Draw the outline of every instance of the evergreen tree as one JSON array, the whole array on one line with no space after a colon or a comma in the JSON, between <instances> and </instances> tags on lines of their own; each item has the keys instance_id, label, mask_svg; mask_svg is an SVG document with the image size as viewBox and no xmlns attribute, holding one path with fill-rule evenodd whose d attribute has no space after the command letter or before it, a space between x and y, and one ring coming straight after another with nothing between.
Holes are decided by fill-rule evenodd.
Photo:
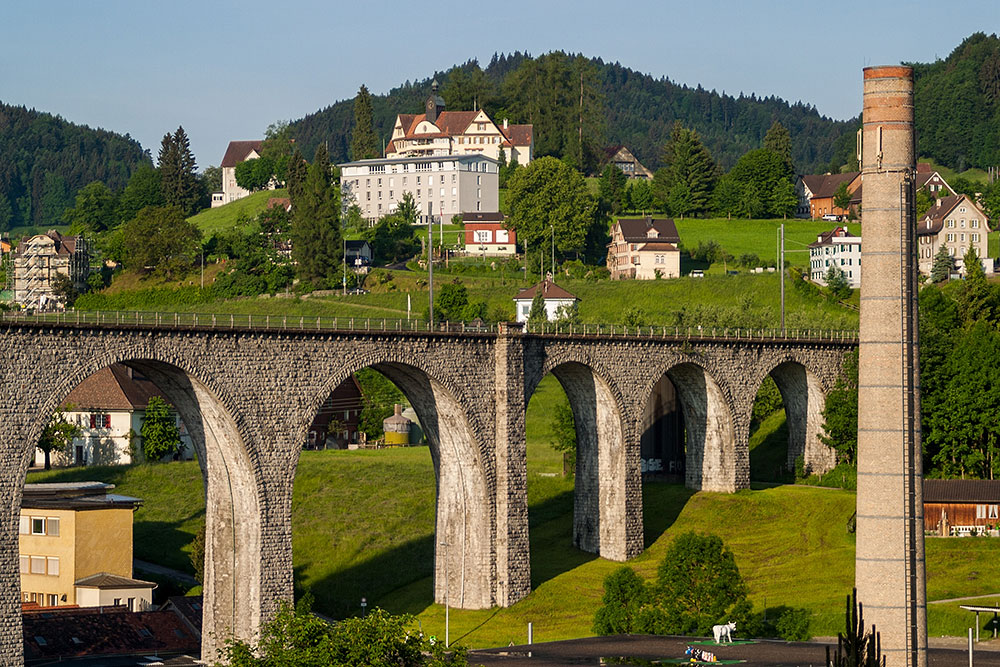
<instances>
[{"instance_id":1,"label":"evergreen tree","mask_svg":"<svg viewBox=\"0 0 1000 667\"><path fill-rule=\"evenodd\" d=\"M543 295L541 288L539 288L532 301L527 322L530 326L536 326L541 325L547 322L548 318Z\"/></svg>"},{"instance_id":2,"label":"evergreen tree","mask_svg":"<svg viewBox=\"0 0 1000 667\"><path fill-rule=\"evenodd\" d=\"M309 166L305 159L298 149L296 148L291 158L288 168L286 181L290 199L293 203L302 200L306 178L307 178Z\"/></svg>"},{"instance_id":3,"label":"evergreen tree","mask_svg":"<svg viewBox=\"0 0 1000 667\"><path fill-rule=\"evenodd\" d=\"M293 221L292 225L293 257L296 262L296 275L302 281L316 286L331 287L337 284L340 273L343 254L340 220L339 187L332 182L330 166L325 146L321 144L317 150L313 163L309 168L299 201L292 200Z\"/></svg>"},{"instance_id":4,"label":"evergreen tree","mask_svg":"<svg viewBox=\"0 0 1000 667\"><path fill-rule=\"evenodd\" d=\"M352 160L361 160L379 157L377 146L377 138L374 130L372 105L369 92L366 86L362 84L354 101L354 124L351 141L350 152Z\"/></svg>"},{"instance_id":5,"label":"evergreen tree","mask_svg":"<svg viewBox=\"0 0 1000 667\"><path fill-rule=\"evenodd\" d=\"M196 173L196 162L190 150L190 144L183 127L179 127L173 134L165 134L162 140L158 160L161 179L161 191L167 206L177 206L186 215L192 215L198 211L201 192Z\"/></svg>"},{"instance_id":6,"label":"evergreen tree","mask_svg":"<svg viewBox=\"0 0 1000 667\"><path fill-rule=\"evenodd\" d=\"M630 201L632 210L642 213L648 213L652 211L654 203L651 182L645 179L632 179L628 186L628 197Z\"/></svg>"},{"instance_id":7,"label":"evergreen tree","mask_svg":"<svg viewBox=\"0 0 1000 667\"><path fill-rule=\"evenodd\" d=\"M602 209L612 215L619 215L625 208L626 190L628 183L628 179L618 167L609 163L603 170L599 182L599 199Z\"/></svg>"},{"instance_id":8,"label":"evergreen tree","mask_svg":"<svg viewBox=\"0 0 1000 667\"><path fill-rule=\"evenodd\" d=\"M765 135L762 147L781 156L786 165L790 173L794 173L794 167L792 159L792 145L790 135L787 129L777 120L775 120Z\"/></svg>"},{"instance_id":9,"label":"evergreen tree","mask_svg":"<svg viewBox=\"0 0 1000 667\"><path fill-rule=\"evenodd\" d=\"M776 183L771 193L771 199L769 208L773 215L781 215L784 219L789 215L794 215L798 206L799 200L795 191L795 187L789 179L782 179Z\"/></svg>"},{"instance_id":10,"label":"evergreen tree","mask_svg":"<svg viewBox=\"0 0 1000 667\"><path fill-rule=\"evenodd\" d=\"M834 194L833 200L833 204L835 207L846 211L850 206L852 195L848 190L848 186L846 182L842 182L838 187Z\"/></svg>"},{"instance_id":11,"label":"evergreen tree","mask_svg":"<svg viewBox=\"0 0 1000 667\"><path fill-rule=\"evenodd\" d=\"M989 283L986 278L982 264L974 247L970 247L963 258L965 277L959 295L959 310L962 321L968 326L980 320L995 324L1000 316L1000 296L996 285Z\"/></svg>"},{"instance_id":12,"label":"evergreen tree","mask_svg":"<svg viewBox=\"0 0 1000 667\"><path fill-rule=\"evenodd\" d=\"M954 263L946 245L941 244L937 252L934 257L931 273L931 282L938 283L948 280L954 267Z\"/></svg>"},{"instance_id":13,"label":"evergreen tree","mask_svg":"<svg viewBox=\"0 0 1000 667\"><path fill-rule=\"evenodd\" d=\"M672 215L698 214L709 210L711 196L715 185L715 164L709 152L702 143L697 132L683 127L679 121L674 124L670 138L664 149L663 161L667 170L667 197L668 209L674 201L682 206L683 210L669 209Z\"/></svg>"}]
</instances>

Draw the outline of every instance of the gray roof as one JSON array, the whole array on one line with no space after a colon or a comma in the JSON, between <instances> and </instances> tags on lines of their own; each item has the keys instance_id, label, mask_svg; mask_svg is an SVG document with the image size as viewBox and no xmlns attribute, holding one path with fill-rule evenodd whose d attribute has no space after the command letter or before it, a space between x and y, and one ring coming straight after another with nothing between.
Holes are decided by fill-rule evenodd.
<instances>
[{"instance_id":1,"label":"gray roof","mask_svg":"<svg viewBox=\"0 0 1000 667\"><path fill-rule=\"evenodd\" d=\"M75 581L74 585L78 587L88 588L109 589L140 588L145 587L156 588L157 584L148 581L140 580L104 572L95 574L79 579Z\"/></svg>"}]
</instances>

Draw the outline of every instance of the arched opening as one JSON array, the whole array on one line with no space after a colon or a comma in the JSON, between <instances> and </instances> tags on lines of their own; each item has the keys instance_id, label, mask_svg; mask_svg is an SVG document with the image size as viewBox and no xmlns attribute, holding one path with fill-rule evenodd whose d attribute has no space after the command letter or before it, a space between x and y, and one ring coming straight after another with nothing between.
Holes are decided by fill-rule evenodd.
<instances>
[{"instance_id":1,"label":"arched opening","mask_svg":"<svg viewBox=\"0 0 1000 667\"><path fill-rule=\"evenodd\" d=\"M207 383L173 364L154 359L125 357L70 369L67 376L53 378L27 432L22 464L25 481L70 482L88 480L116 483L114 493L140 498L143 507L119 526L111 514L81 513L70 502L58 517L74 525L73 530L60 530L45 543L31 543L34 550L61 549L65 563L58 563L55 575L47 573L46 577L65 590L53 599L46 593L45 601L101 606L117 601L139 612L144 605L142 592L128 595L106 591L89 576L104 572L135 579L179 582L172 592L183 594L191 583L192 564L185 551L201 524L205 526L202 601L186 609L200 622L202 657L213 660L216 650L228 636L251 638L259 626L261 605L261 535L258 490L252 465L231 412ZM141 441L142 422L153 419L152 397L164 400L175 423L183 423L182 443L192 451L190 460L170 460L144 465L142 451L154 437ZM61 419L80 429L53 471L27 474L35 455L35 445L55 412L64 408ZM178 572L132 571L132 556ZM48 493L75 495L79 491L62 486ZM24 496L27 507L38 507L31 494Z\"/></svg>"},{"instance_id":2,"label":"arched opening","mask_svg":"<svg viewBox=\"0 0 1000 667\"><path fill-rule=\"evenodd\" d=\"M551 445L537 441L539 431L547 430L553 442L559 437L553 430L571 423L575 439L575 461L573 471L572 545L578 549L614 560L623 560L636 554L628 533L628 506L626 484L629 458L618 401L609 384L589 366L573 361L555 365L532 391L529 398L526 431L529 447L529 503L537 494L532 492L543 485L532 473L542 456L552 457ZM533 503L528 515L544 511L540 503ZM560 506L554 493L546 504L553 508ZM539 574L545 571L545 565L540 565ZM549 421L539 426L536 421ZM564 410L568 403L570 415ZM536 551L532 548L533 563Z\"/></svg>"},{"instance_id":3,"label":"arched opening","mask_svg":"<svg viewBox=\"0 0 1000 667\"><path fill-rule=\"evenodd\" d=\"M418 612L434 601L465 609L489 608L494 602L491 544L492 507L482 455L465 410L453 392L423 370L409 364L385 361L345 371L325 384L304 420L303 441L296 467L292 501L293 566L298 593L312 592L317 611L338 618L361 613L377 605L395 612ZM320 421L328 424L325 442L317 436Z\"/></svg>"},{"instance_id":4,"label":"arched opening","mask_svg":"<svg viewBox=\"0 0 1000 667\"><path fill-rule=\"evenodd\" d=\"M736 451L732 419L726 398L718 384L704 368L691 362L684 362L671 367L652 385L641 422L640 431L646 479L683 482L688 489L731 492L736 490Z\"/></svg>"},{"instance_id":5,"label":"arched opening","mask_svg":"<svg viewBox=\"0 0 1000 667\"><path fill-rule=\"evenodd\" d=\"M820 380L803 365L795 361L784 361L776 366L762 383L754 403L760 417L757 431L751 433L751 478L760 481L794 481L795 474L824 474L835 466L835 453L821 441L825 395Z\"/></svg>"}]
</instances>

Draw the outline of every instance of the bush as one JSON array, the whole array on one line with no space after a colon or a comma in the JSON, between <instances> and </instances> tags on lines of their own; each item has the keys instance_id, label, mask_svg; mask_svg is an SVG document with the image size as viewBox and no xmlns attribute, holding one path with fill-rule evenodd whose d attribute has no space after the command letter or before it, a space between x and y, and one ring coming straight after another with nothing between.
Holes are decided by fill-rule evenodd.
<instances>
[{"instance_id":1,"label":"bush","mask_svg":"<svg viewBox=\"0 0 1000 667\"><path fill-rule=\"evenodd\" d=\"M657 634L680 634L709 635L714 624L735 621L739 629L751 621L752 607L747 598L747 588L740 574L733 555L718 536L689 532L681 535L673 542L658 570L658 576L652 597L652 603L640 611L639 627L641 631Z\"/></svg>"},{"instance_id":2,"label":"bush","mask_svg":"<svg viewBox=\"0 0 1000 667\"><path fill-rule=\"evenodd\" d=\"M630 567L624 565L608 575L604 581L604 594L602 598L602 605L595 614L593 629L597 635L631 634L638 629L639 610L646 601L648 593L644 580Z\"/></svg>"},{"instance_id":3,"label":"bush","mask_svg":"<svg viewBox=\"0 0 1000 667\"><path fill-rule=\"evenodd\" d=\"M810 614L808 610L804 609L794 609L790 608L785 611L778 618L775 624L775 630L778 636L787 641L808 641L812 636L809 629L810 623Z\"/></svg>"}]
</instances>

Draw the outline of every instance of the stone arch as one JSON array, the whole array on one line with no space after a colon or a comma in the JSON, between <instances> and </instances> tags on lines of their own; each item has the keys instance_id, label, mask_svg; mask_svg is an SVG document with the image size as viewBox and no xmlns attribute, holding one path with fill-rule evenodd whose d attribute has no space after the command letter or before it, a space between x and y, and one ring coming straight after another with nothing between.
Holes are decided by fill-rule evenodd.
<instances>
[{"instance_id":1,"label":"stone arch","mask_svg":"<svg viewBox=\"0 0 1000 667\"><path fill-rule=\"evenodd\" d=\"M480 416L470 414L466 407L471 403L436 372L422 364L419 358L398 353L390 349L380 348L362 355L360 359L338 369L313 396L299 422L300 443L304 442L309 423L325 398L342 382L362 368L371 368L383 374L401 390L415 410L428 441L436 478L436 503L434 600L464 609L490 608L496 602L495 525L492 462L485 439L475 435L483 432Z\"/></svg>"},{"instance_id":2,"label":"stone arch","mask_svg":"<svg viewBox=\"0 0 1000 667\"><path fill-rule=\"evenodd\" d=\"M638 439L627 429L623 414L623 398L619 389L602 366L586 355L556 353L547 357L538 377L531 382L525 397L530 398L541 379L551 371L564 389L572 409L576 428L577 449L574 496L573 546L611 560L623 561L642 553L641 478Z\"/></svg>"},{"instance_id":3,"label":"stone arch","mask_svg":"<svg viewBox=\"0 0 1000 667\"><path fill-rule=\"evenodd\" d=\"M800 360L790 355L785 355L772 363L757 381L752 392L752 397L766 376L770 375L779 389L785 408L788 433L788 449L786 465L793 470L797 457L802 456L806 467L816 473L823 474L836 465L836 455L833 449L823 444L820 437L823 432L823 418L826 390L819 376Z\"/></svg>"},{"instance_id":4,"label":"stone arch","mask_svg":"<svg viewBox=\"0 0 1000 667\"><path fill-rule=\"evenodd\" d=\"M259 464L254 453L246 448L247 435L240 424L240 415L227 391L208 373L192 370L192 364L152 345L141 345L109 350L86 358L85 362L55 380L34 414L29 417L28 436L24 443L15 510L20 506L21 492L33 448L48 418L73 388L98 371L114 363L123 363L137 369L157 384L188 426L198 457L205 483L206 505L206 533L203 596L202 657L212 660L229 635L251 640L258 631L266 605L262 595L262 538Z\"/></svg>"},{"instance_id":5,"label":"stone arch","mask_svg":"<svg viewBox=\"0 0 1000 667\"><path fill-rule=\"evenodd\" d=\"M716 374L697 361L681 357L648 381L643 396L649 397L664 374L675 387L679 399L686 435L685 458L685 484L689 489L725 492L734 492L741 487L737 474L740 464L741 453L736 442L731 398L724 387L716 379ZM746 466L748 467L748 455L744 451L741 458L747 458Z\"/></svg>"}]
</instances>

